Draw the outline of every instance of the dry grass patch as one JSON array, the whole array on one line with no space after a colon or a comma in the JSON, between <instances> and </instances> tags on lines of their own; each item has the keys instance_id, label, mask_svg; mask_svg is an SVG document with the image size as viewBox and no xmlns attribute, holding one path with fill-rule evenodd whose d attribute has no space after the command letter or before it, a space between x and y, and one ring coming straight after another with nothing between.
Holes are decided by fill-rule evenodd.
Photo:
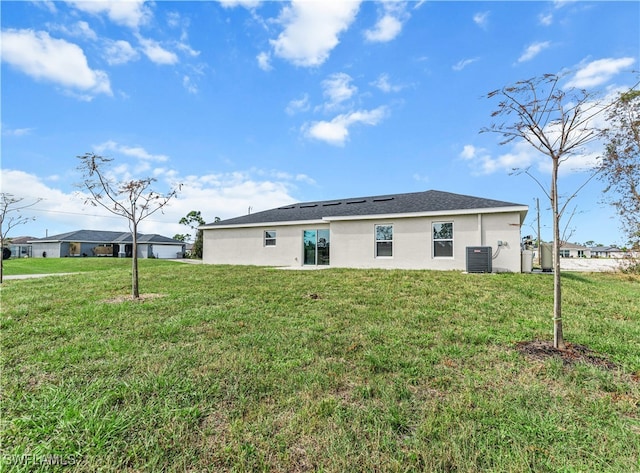
<instances>
[{"instance_id":1,"label":"dry grass patch","mask_svg":"<svg viewBox=\"0 0 640 473\"><path fill-rule=\"evenodd\" d=\"M103 301L104 303L111 304L116 304L126 302L136 302L143 303L147 301L167 296L165 294L151 293L147 293L145 294L140 294L138 298L136 298L131 295L123 295L112 297Z\"/></svg>"}]
</instances>

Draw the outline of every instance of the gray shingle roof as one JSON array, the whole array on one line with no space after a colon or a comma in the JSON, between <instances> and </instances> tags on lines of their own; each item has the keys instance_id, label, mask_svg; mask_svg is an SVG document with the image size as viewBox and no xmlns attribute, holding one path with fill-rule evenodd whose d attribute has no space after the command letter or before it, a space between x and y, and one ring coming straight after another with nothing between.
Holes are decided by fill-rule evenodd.
<instances>
[{"instance_id":1,"label":"gray shingle roof","mask_svg":"<svg viewBox=\"0 0 640 473\"><path fill-rule=\"evenodd\" d=\"M383 215L479 209L486 209L504 207L527 207L522 204L513 203L440 191L433 190L422 192L385 195L312 202L295 203L277 208L207 224L205 227L267 223L318 220L328 217L354 217L372 215Z\"/></svg>"},{"instance_id":2,"label":"gray shingle roof","mask_svg":"<svg viewBox=\"0 0 640 473\"><path fill-rule=\"evenodd\" d=\"M70 232L59 234L37 239L32 239L28 242L63 242L61 241L76 242L107 243L132 243L132 237L130 232L103 231L91 230L79 230ZM153 243L160 244L164 243L171 244L182 244L184 243L158 234L138 234L138 243Z\"/></svg>"}]
</instances>

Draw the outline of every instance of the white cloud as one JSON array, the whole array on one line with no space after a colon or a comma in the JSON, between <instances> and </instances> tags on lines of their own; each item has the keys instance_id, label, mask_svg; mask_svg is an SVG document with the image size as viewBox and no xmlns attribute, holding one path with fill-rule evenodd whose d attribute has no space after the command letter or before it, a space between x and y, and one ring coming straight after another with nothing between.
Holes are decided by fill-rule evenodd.
<instances>
[{"instance_id":1,"label":"white cloud","mask_svg":"<svg viewBox=\"0 0 640 473\"><path fill-rule=\"evenodd\" d=\"M310 109L309 98L308 94L304 94L300 99L295 99L290 101L285 110L288 115L293 115L297 113L307 111Z\"/></svg>"},{"instance_id":2,"label":"white cloud","mask_svg":"<svg viewBox=\"0 0 640 473\"><path fill-rule=\"evenodd\" d=\"M221 5L225 8L232 8L237 6L241 6L249 9L253 9L259 6L263 2L260 0L218 0Z\"/></svg>"},{"instance_id":3,"label":"white cloud","mask_svg":"<svg viewBox=\"0 0 640 473\"><path fill-rule=\"evenodd\" d=\"M310 67L318 66L326 61L330 53L339 43L339 35L351 25L355 18L361 1L345 1L311 2L303 0L293 0L290 5L285 6L282 10L278 21L285 27L276 40L269 40L276 56L291 62L297 66Z\"/></svg>"},{"instance_id":4,"label":"white cloud","mask_svg":"<svg viewBox=\"0 0 640 473\"><path fill-rule=\"evenodd\" d=\"M469 65L473 63L478 61L480 59L477 57L475 58L465 59L460 61L451 67L455 71L460 71L462 70Z\"/></svg>"},{"instance_id":5,"label":"white cloud","mask_svg":"<svg viewBox=\"0 0 640 473\"><path fill-rule=\"evenodd\" d=\"M87 22L83 21L79 21L69 26L61 24L51 24L47 25L48 31L60 32L68 36L82 38L90 40L97 40L98 36L91 28Z\"/></svg>"},{"instance_id":6,"label":"white cloud","mask_svg":"<svg viewBox=\"0 0 640 473\"><path fill-rule=\"evenodd\" d=\"M102 209L85 207L83 195L77 192L67 193L45 183L45 179L19 170L3 169L0 178L3 192L8 192L19 198L24 198L24 202L34 202L39 199L43 199L32 207L25 209L24 216L34 217L35 221L20 226L20 233L38 238L63 232L83 228L90 228L113 229L116 220L108 217L108 212ZM121 227L123 231L127 228L124 220ZM92 215L99 215L99 217L88 216L88 212ZM89 209L87 213L82 212ZM82 223L78 223L80 218ZM17 227L14 231L18 231Z\"/></svg>"},{"instance_id":7,"label":"white cloud","mask_svg":"<svg viewBox=\"0 0 640 473\"><path fill-rule=\"evenodd\" d=\"M47 32L41 31L8 29L2 31L2 60L10 64L22 72L36 79L49 81L60 85L73 92L81 91L87 96L98 94L112 95L109 78L104 71L92 70L87 63L87 59L83 51L79 46L61 39L52 38Z\"/></svg>"},{"instance_id":8,"label":"white cloud","mask_svg":"<svg viewBox=\"0 0 640 473\"><path fill-rule=\"evenodd\" d=\"M370 84L386 93L393 92L397 92L403 89L403 86L399 85L393 85L390 80L388 73L383 73L374 81Z\"/></svg>"},{"instance_id":9,"label":"white cloud","mask_svg":"<svg viewBox=\"0 0 640 473\"><path fill-rule=\"evenodd\" d=\"M427 183L430 182L430 179L428 175L422 175L418 173L414 173L412 176L415 181Z\"/></svg>"},{"instance_id":10,"label":"white cloud","mask_svg":"<svg viewBox=\"0 0 640 473\"><path fill-rule=\"evenodd\" d=\"M55 14L57 11L55 4L55 1L51 0L40 0L38 1L33 1L32 3L40 8L48 10L51 13Z\"/></svg>"},{"instance_id":11,"label":"white cloud","mask_svg":"<svg viewBox=\"0 0 640 473\"><path fill-rule=\"evenodd\" d=\"M470 164L475 173L483 175L490 174L500 171L506 172L510 172L515 168L527 168L537 162L543 163L544 156L535 150L527 142L521 141L511 146L511 151L494 158L489 154L487 150L470 145L465 145L459 156Z\"/></svg>"},{"instance_id":12,"label":"white cloud","mask_svg":"<svg viewBox=\"0 0 640 473\"><path fill-rule=\"evenodd\" d=\"M93 40L97 40L97 34L92 30L87 22L83 21L78 21L75 26L74 31L81 37Z\"/></svg>"},{"instance_id":13,"label":"white cloud","mask_svg":"<svg viewBox=\"0 0 640 473\"><path fill-rule=\"evenodd\" d=\"M269 53L265 52L260 52L256 57L258 63L258 67L264 71L269 71L273 69L270 63L271 57Z\"/></svg>"},{"instance_id":14,"label":"white cloud","mask_svg":"<svg viewBox=\"0 0 640 473\"><path fill-rule=\"evenodd\" d=\"M463 159L468 160L475 158L478 152L477 148L472 145L465 145L460 155Z\"/></svg>"},{"instance_id":15,"label":"white cloud","mask_svg":"<svg viewBox=\"0 0 640 473\"><path fill-rule=\"evenodd\" d=\"M303 174L295 175L273 171L252 170L194 176L182 176L174 169L164 169L156 174L159 180L151 188L164 193L178 182L183 184L178 196L160 213L142 221L139 230L143 233L156 233L171 237L177 233L185 233L188 228L176 222L193 210L200 210L206 222L212 222L216 216L225 219L246 214L249 207L255 212L289 204L297 200L291 194L300 182L313 183L312 179ZM51 235L81 229L128 231L127 220L115 216L102 208L85 205L87 193L83 191L68 192L52 186L55 180L42 178L22 171L4 169L0 176L0 185L4 191L29 200L45 197L27 214L37 217L34 222L21 226L20 233L37 237L45 237L45 232Z\"/></svg>"},{"instance_id":16,"label":"white cloud","mask_svg":"<svg viewBox=\"0 0 640 473\"><path fill-rule=\"evenodd\" d=\"M597 86L607 82L614 76L623 71L631 67L635 62L635 58L630 57L616 59L610 58L601 59L590 62L577 71L573 78L567 83L567 87L589 88Z\"/></svg>"},{"instance_id":17,"label":"white cloud","mask_svg":"<svg viewBox=\"0 0 640 473\"><path fill-rule=\"evenodd\" d=\"M550 26L553 22L553 14L551 13L541 13L538 17L539 23L544 26Z\"/></svg>"},{"instance_id":18,"label":"white cloud","mask_svg":"<svg viewBox=\"0 0 640 473\"><path fill-rule=\"evenodd\" d=\"M104 49L103 53L108 64L111 65L120 65L139 59L139 54L126 40L106 40L104 44Z\"/></svg>"},{"instance_id":19,"label":"white cloud","mask_svg":"<svg viewBox=\"0 0 640 473\"><path fill-rule=\"evenodd\" d=\"M386 115L387 111L385 107L379 107L372 110L356 111L339 115L330 121L318 121L303 125L303 133L309 138L324 141L329 144L337 146L343 146L348 139L350 127L359 124L374 126L378 124Z\"/></svg>"},{"instance_id":20,"label":"white cloud","mask_svg":"<svg viewBox=\"0 0 640 473\"><path fill-rule=\"evenodd\" d=\"M183 23L182 17L181 17L180 13L173 11L175 12L167 12L166 17L167 25L172 28L176 28L180 27Z\"/></svg>"},{"instance_id":21,"label":"white cloud","mask_svg":"<svg viewBox=\"0 0 640 473\"><path fill-rule=\"evenodd\" d=\"M136 29L140 26L148 22L152 15L151 11L147 5L145 5L145 0L110 0L94 1L81 0L67 2L77 9L90 14L97 15L106 14L109 19L114 23Z\"/></svg>"},{"instance_id":22,"label":"white cloud","mask_svg":"<svg viewBox=\"0 0 640 473\"><path fill-rule=\"evenodd\" d=\"M138 38L144 54L153 62L160 65L172 65L178 63L178 58L176 54L162 47L157 41L139 36Z\"/></svg>"},{"instance_id":23,"label":"white cloud","mask_svg":"<svg viewBox=\"0 0 640 473\"><path fill-rule=\"evenodd\" d=\"M26 128L8 129L4 127L4 124L2 127L2 135L5 136L11 136L18 137L30 135L31 133L34 129L32 128Z\"/></svg>"},{"instance_id":24,"label":"white cloud","mask_svg":"<svg viewBox=\"0 0 640 473\"><path fill-rule=\"evenodd\" d=\"M120 144L112 140L109 140L105 142L94 146L93 147L96 153L103 154L107 152L116 153L126 156L131 157L143 162L165 162L169 160L168 156L161 154L151 154L142 147L138 146L129 146Z\"/></svg>"},{"instance_id":25,"label":"white cloud","mask_svg":"<svg viewBox=\"0 0 640 473\"><path fill-rule=\"evenodd\" d=\"M547 155L537 150L527 141L520 139L505 146L506 152L494 157L485 149L477 148L472 145L465 145L459 155L463 160L467 161L476 174L491 174L497 172L511 172L515 169L525 169L530 168L548 176L551 172L553 162ZM594 167L598 158L602 153L602 143L596 140L588 144L562 160L559 171L562 176L585 171ZM605 117L602 113L598 113L606 104L611 102L620 90L627 89L611 90L609 95L600 102L591 102L584 105L583 110L592 110L593 116L582 125L579 129L601 129L606 127ZM561 137L560 124L553 122L545 127L544 132L550 142L558 143ZM580 132L578 131L569 142L573 141Z\"/></svg>"},{"instance_id":26,"label":"white cloud","mask_svg":"<svg viewBox=\"0 0 640 473\"><path fill-rule=\"evenodd\" d=\"M393 0L382 2L383 8L379 13L377 21L373 28L364 31L365 40L372 42L388 42L396 38L402 30L403 22L407 20L409 16L406 10L406 2Z\"/></svg>"},{"instance_id":27,"label":"white cloud","mask_svg":"<svg viewBox=\"0 0 640 473\"><path fill-rule=\"evenodd\" d=\"M331 75L326 79L322 81L323 95L327 100L324 106L325 110L331 110L337 108L344 102L350 99L358 90L356 86L351 85L352 77L345 73L336 73Z\"/></svg>"},{"instance_id":28,"label":"white cloud","mask_svg":"<svg viewBox=\"0 0 640 473\"><path fill-rule=\"evenodd\" d=\"M474 23L480 27L485 29L487 25L490 12L488 11L484 11L486 12L478 12L474 14L473 19Z\"/></svg>"},{"instance_id":29,"label":"white cloud","mask_svg":"<svg viewBox=\"0 0 640 473\"><path fill-rule=\"evenodd\" d=\"M163 154L150 154L147 150L140 146L130 146L120 144L112 140L109 140L93 146L95 153L111 158L114 153L118 155L127 156L136 160L135 165L132 170L127 162L120 162L111 169L111 175L118 179L132 179L132 174L147 173L152 169L151 163L163 163L169 161L169 157Z\"/></svg>"},{"instance_id":30,"label":"white cloud","mask_svg":"<svg viewBox=\"0 0 640 473\"><path fill-rule=\"evenodd\" d=\"M183 52L192 57L196 57L200 55L200 51L199 51L192 49L190 45L185 42L184 39L186 39L186 35L183 34L182 37L183 37L183 41L177 42L175 44L176 49Z\"/></svg>"},{"instance_id":31,"label":"white cloud","mask_svg":"<svg viewBox=\"0 0 640 473\"><path fill-rule=\"evenodd\" d=\"M192 94L197 94L198 92L198 87L188 75L184 75L183 78L183 86L187 91L188 92Z\"/></svg>"},{"instance_id":32,"label":"white cloud","mask_svg":"<svg viewBox=\"0 0 640 473\"><path fill-rule=\"evenodd\" d=\"M378 20L374 28L365 31L365 38L371 42L387 42L392 40L399 34L402 29L402 22L396 17L387 14Z\"/></svg>"},{"instance_id":33,"label":"white cloud","mask_svg":"<svg viewBox=\"0 0 640 473\"><path fill-rule=\"evenodd\" d=\"M551 44L548 40L543 42L536 42L529 45L518 59L519 63L528 61L532 59L545 49L547 49Z\"/></svg>"}]
</instances>

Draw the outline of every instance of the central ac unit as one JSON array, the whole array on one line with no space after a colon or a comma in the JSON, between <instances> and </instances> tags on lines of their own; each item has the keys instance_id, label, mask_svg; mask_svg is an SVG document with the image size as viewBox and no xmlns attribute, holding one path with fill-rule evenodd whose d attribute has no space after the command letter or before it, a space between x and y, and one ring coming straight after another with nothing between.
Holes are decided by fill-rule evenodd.
<instances>
[{"instance_id":1,"label":"central ac unit","mask_svg":"<svg viewBox=\"0 0 640 473\"><path fill-rule=\"evenodd\" d=\"M469 273L492 273L492 247L488 246L479 246L477 247L466 247L466 271Z\"/></svg>"}]
</instances>

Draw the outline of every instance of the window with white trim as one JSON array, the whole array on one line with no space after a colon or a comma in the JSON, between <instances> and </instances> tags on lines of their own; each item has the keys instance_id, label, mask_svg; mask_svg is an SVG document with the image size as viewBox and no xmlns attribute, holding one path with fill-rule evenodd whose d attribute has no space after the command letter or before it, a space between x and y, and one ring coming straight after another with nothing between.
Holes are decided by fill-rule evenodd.
<instances>
[{"instance_id":1,"label":"window with white trim","mask_svg":"<svg viewBox=\"0 0 640 473\"><path fill-rule=\"evenodd\" d=\"M264 246L276 246L276 231L265 231L264 234Z\"/></svg>"},{"instance_id":2,"label":"window with white trim","mask_svg":"<svg viewBox=\"0 0 640 473\"><path fill-rule=\"evenodd\" d=\"M375 257L393 257L393 225L375 225Z\"/></svg>"},{"instance_id":3,"label":"window with white trim","mask_svg":"<svg viewBox=\"0 0 640 473\"><path fill-rule=\"evenodd\" d=\"M453 222L438 222L432 224L433 232L433 257L453 257Z\"/></svg>"}]
</instances>

